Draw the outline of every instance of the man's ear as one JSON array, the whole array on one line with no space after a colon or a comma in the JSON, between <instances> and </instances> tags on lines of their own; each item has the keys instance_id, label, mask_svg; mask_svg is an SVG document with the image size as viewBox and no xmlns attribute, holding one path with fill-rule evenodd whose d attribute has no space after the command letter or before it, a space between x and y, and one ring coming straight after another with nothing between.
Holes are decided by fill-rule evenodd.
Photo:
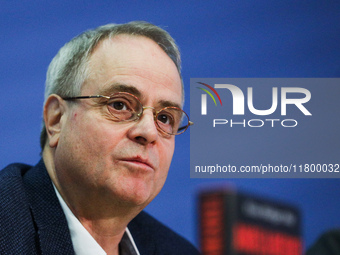
<instances>
[{"instance_id":1,"label":"man's ear","mask_svg":"<svg viewBox=\"0 0 340 255\"><path fill-rule=\"evenodd\" d=\"M43 116L44 118L46 129L49 140L49 146L52 148L57 146L58 144L59 139L62 126L62 117L65 112L65 102L60 96L53 94L48 97L44 106Z\"/></svg>"}]
</instances>

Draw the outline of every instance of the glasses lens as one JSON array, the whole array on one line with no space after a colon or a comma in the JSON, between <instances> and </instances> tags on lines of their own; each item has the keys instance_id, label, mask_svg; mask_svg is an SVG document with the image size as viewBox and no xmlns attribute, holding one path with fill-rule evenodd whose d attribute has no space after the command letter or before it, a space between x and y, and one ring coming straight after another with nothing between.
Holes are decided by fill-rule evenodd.
<instances>
[{"instance_id":1,"label":"glasses lens","mask_svg":"<svg viewBox=\"0 0 340 255\"><path fill-rule=\"evenodd\" d=\"M189 125L189 119L186 113L180 109L176 107L167 107L158 112L158 113L156 117L156 122L159 128L163 131L168 134L175 135L183 133L187 128Z\"/></svg>"},{"instance_id":2,"label":"glasses lens","mask_svg":"<svg viewBox=\"0 0 340 255\"><path fill-rule=\"evenodd\" d=\"M128 93L122 92L118 93L116 93L110 96L110 98L107 102L107 107L110 112L117 120L122 121L134 120L142 111L142 106L138 99L133 95Z\"/></svg>"}]
</instances>

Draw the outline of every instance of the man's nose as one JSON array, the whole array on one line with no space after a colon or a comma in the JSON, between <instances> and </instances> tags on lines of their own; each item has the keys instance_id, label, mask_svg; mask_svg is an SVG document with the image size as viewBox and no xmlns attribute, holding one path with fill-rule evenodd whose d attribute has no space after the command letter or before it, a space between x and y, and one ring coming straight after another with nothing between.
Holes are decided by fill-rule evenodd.
<instances>
[{"instance_id":1,"label":"man's nose","mask_svg":"<svg viewBox=\"0 0 340 255\"><path fill-rule=\"evenodd\" d=\"M143 113L133 126L131 127L129 131L129 138L141 144L145 145L150 143L154 143L158 138L159 134L154 119L153 107L144 107Z\"/></svg>"}]
</instances>

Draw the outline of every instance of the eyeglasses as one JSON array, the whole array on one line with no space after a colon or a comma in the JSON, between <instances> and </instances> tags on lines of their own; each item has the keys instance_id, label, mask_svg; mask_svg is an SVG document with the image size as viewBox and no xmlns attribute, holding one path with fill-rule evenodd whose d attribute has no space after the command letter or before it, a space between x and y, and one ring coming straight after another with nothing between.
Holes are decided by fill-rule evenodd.
<instances>
[{"instance_id":1,"label":"eyeglasses","mask_svg":"<svg viewBox=\"0 0 340 255\"><path fill-rule=\"evenodd\" d=\"M104 100L100 103L106 104L108 110L112 117L112 120L116 122L127 122L136 121L140 119L145 109L152 109L154 112L154 120L159 131L160 131L169 135L178 135L184 133L193 122L190 121L188 115L184 111L177 107L171 106L165 107L156 112L155 108L147 106L143 106L139 99L135 95L125 92L118 92L108 96L99 95L89 96L67 97L63 98L63 100L73 100L94 98L98 98Z\"/></svg>"}]
</instances>

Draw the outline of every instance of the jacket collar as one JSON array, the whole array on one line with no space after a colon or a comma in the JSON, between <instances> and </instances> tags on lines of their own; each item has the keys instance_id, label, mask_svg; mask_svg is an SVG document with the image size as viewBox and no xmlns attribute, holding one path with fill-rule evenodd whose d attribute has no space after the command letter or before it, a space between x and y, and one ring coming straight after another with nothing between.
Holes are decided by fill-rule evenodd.
<instances>
[{"instance_id":1,"label":"jacket collar","mask_svg":"<svg viewBox=\"0 0 340 255\"><path fill-rule=\"evenodd\" d=\"M32 216L34 222L37 230L41 251L42 254L74 254L72 243L66 219L55 193L51 180L48 174L43 159L38 164L28 171L24 176L24 185L27 192Z\"/></svg>"}]
</instances>

